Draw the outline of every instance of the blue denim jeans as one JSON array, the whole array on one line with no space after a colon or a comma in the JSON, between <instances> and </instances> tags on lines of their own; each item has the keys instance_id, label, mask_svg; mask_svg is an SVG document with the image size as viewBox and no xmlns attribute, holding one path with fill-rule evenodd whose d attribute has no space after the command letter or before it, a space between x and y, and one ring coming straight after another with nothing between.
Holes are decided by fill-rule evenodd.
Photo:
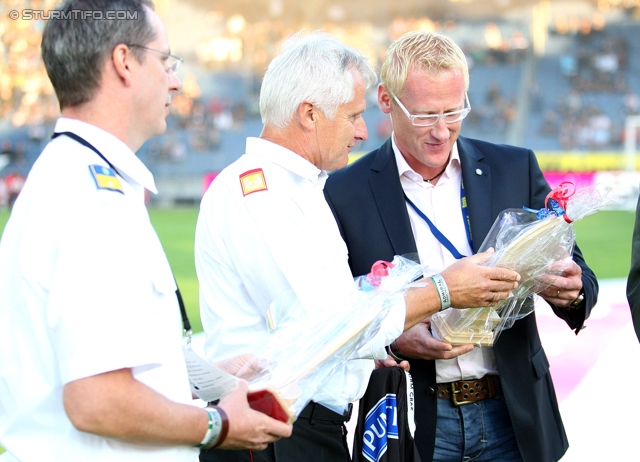
<instances>
[{"instance_id":1,"label":"blue denim jeans","mask_svg":"<svg viewBox=\"0 0 640 462\"><path fill-rule=\"evenodd\" d=\"M506 405L501 397L496 397L457 407L452 404L451 400L443 399L437 399L437 422L435 448L433 462L522 462L512 426Z\"/></svg>"}]
</instances>

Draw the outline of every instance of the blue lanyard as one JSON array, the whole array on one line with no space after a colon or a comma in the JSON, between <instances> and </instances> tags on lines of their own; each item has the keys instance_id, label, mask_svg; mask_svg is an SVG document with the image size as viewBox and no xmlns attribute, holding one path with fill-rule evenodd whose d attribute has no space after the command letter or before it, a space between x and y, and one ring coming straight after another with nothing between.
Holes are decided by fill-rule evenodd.
<instances>
[{"instance_id":1,"label":"blue lanyard","mask_svg":"<svg viewBox=\"0 0 640 462\"><path fill-rule=\"evenodd\" d=\"M457 249L438 229L435 225L407 196L403 191L404 196L406 201L425 222L426 222L434 236L457 260L465 257ZM465 192L463 183L461 180L461 209L466 233L470 248L473 249L469 217Z\"/></svg>"}]
</instances>

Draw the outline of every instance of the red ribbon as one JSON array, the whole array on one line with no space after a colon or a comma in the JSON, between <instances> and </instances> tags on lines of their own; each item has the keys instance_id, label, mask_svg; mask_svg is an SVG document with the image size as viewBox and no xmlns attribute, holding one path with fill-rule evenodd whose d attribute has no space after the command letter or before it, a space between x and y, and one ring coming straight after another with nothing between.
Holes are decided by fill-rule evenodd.
<instances>
[{"instance_id":1,"label":"red ribbon","mask_svg":"<svg viewBox=\"0 0 640 462\"><path fill-rule=\"evenodd\" d=\"M376 287L380 285L383 278L389 275L389 270L395 266L390 262L380 260L375 262L372 266L370 273L367 275L366 279L372 286Z\"/></svg>"},{"instance_id":2,"label":"red ribbon","mask_svg":"<svg viewBox=\"0 0 640 462\"><path fill-rule=\"evenodd\" d=\"M572 223L572 220L567 216L566 211L567 202L570 197L574 194L576 189L574 184L571 182L562 182L547 195L545 199L545 208L549 208L547 206L548 201L551 199L555 200L565 213L564 213L563 217L567 223Z\"/></svg>"}]
</instances>

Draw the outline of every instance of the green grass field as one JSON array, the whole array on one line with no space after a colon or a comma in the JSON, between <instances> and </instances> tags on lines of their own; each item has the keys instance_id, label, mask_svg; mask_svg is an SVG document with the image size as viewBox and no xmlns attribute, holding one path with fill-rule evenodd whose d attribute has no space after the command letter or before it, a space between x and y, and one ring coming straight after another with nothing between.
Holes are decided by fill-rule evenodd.
<instances>
[{"instance_id":1,"label":"green grass field","mask_svg":"<svg viewBox=\"0 0 640 462\"><path fill-rule=\"evenodd\" d=\"M587 261L599 279L626 278L629 270L632 234L635 214L630 211L601 211L575 223L578 242ZM159 236L176 277L187 308L194 332L202 332L198 304L198 284L195 271L193 253L194 237L198 208L179 208L177 209L150 209L150 216ZM0 233L3 229L9 215L8 211L0 211Z\"/></svg>"},{"instance_id":2,"label":"green grass field","mask_svg":"<svg viewBox=\"0 0 640 462\"><path fill-rule=\"evenodd\" d=\"M189 318L194 332L202 332L202 326L199 313L198 283L196 275L194 259L194 247L195 229L198 212L198 208L180 208L171 210L163 209L150 209L150 218L164 247L165 252L173 270L186 306Z\"/></svg>"},{"instance_id":3,"label":"green grass field","mask_svg":"<svg viewBox=\"0 0 640 462\"><path fill-rule=\"evenodd\" d=\"M630 267L631 245L632 236L635 219L635 213L631 211L601 211L575 223L578 244L586 260L599 279L627 278Z\"/></svg>"}]
</instances>

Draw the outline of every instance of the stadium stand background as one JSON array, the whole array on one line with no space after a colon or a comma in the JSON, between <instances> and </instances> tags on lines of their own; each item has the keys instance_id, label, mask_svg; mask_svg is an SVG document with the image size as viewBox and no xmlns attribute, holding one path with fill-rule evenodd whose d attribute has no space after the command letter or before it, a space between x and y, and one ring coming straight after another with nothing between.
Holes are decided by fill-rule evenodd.
<instances>
[{"instance_id":1,"label":"stadium stand background","mask_svg":"<svg viewBox=\"0 0 640 462\"><path fill-rule=\"evenodd\" d=\"M401 34L412 29L437 30L453 37L464 48L471 68L470 102L473 110L463 124L463 135L529 147L542 157L607 153L622 157L625 116L640 114L640 10L636 1L567 1L563 2L499 0L480 2L444 0L433 2L407 1L398 6L380 1L346 0L335 2L317 0L301 3L290 0L261 0L228 2L196 0L157 0L157 10L166 22L174 53L186 59L179 73L184 88L174 99L166 135L147 142L138 153L156 177L160 194L150 200L157 205L197 204L210 178L243 153L246 136L258 136L262 126L258 112L258 95L261 77L282 40L295 31L322 29L363 50L378 66L388 45ZM5 0L0 6L0 179L0 207L9 204L51 133L58 111L57 102L40 59L41 20L11 20L8 12L28 9L46 12L55 6L55 0ZM375 90L369 96L365 117L369 130L369 139L356 148L363 153L380 145L389 136L389 120L377 108Z\"/></svg>"}]
</instances>

